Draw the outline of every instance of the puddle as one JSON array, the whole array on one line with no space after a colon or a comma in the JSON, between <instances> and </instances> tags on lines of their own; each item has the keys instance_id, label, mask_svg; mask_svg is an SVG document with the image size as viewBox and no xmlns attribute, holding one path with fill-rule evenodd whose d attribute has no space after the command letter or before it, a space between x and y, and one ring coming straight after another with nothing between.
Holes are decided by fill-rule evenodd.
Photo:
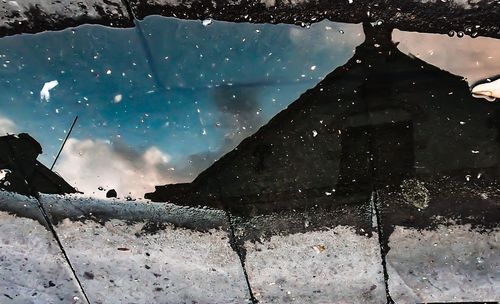
<instances>
[{"instance_id":1,"label":"puddle","mask_svg":"<svg viewBox=\"0 0 500 304\"><path fill-rule=\"evenodd\" d=\"M346 24L323 21L307 27L261 24L235 24L217 21L187 21L153 16L139 22L137 28L117 29L87 25L64 31L1 38L1 88L0 133L27 132L39 141L44 151L39 160L50 168L75 116L80 117L55 166L55 171L87 196L103 198L107 196L135 199L148 195L153 200L214 205L209 200L278 201L277 208L299 206L309 199L366 197L373 187L396 184L413 177L428 178L433 175L482 173L484 178L498 178L500 113L496 104L472 97L471 86L498 76L499 40L489 38L390 31L379 25ZM481 89L473 94L490 94Z\"/></svg>"}]
</instances>

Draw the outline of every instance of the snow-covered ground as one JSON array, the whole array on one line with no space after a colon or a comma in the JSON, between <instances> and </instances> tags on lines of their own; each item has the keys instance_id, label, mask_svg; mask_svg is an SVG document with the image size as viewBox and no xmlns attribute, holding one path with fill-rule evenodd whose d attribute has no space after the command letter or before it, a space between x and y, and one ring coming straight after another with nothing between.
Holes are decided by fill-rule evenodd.
<instances>
[{"instance_id":1,"label":"snow-covered ground","mask_svg":"<svg viewBox=\"0 0 500 304\"><path fill-rule=\"evenodd\" d=\"M49 230L38 221L32 219L19 217L0 211L0 303L85 303L70 269L62 255L60 249ZM40 212L34 200L23 196L0 192L0 206L4 206L7 202L19 204L23 208L31 209L33 213Z\"/></svg>"},{"instance_id":2,"label":"snow-covered ground","mask_svg":"<svg viewBox=\"0 0 500 304\"><path fill-rule=\"evenodd\" d=\"M239 258L230 246L228 229L224 214L217 210L184 208L147 202L129 202L113 200L98 200L43 195L41 199L50 216L57 215L54 227L91 303L249 303L249 293ZM331 229L298 233L279 233L256 242L246 241L244 245L246 252L245 265L254 296L262 303L386 303L386 297L378 234L360 235L351 227L340 225ZM447 224L432 230L417 230L398 226L389 238L390 249L386 257L390 292L396 303L468 301L500 301L500 229L475 229L467 225ZM49 229L45 225L35 199L0 191L0 303L85 303L70 269ZM178 224L188 224L189 215L194 217L193 228L205 220L211 224L200 230L190 229ZM151 230L149 225L152 220L161 223ZM96 222L102 215L104 222Z\"/></svg>"},{"instance_id":3,"label":"snow-covered ground","mask_svg":"<svg viewBox=\"0 0 500 304\"><path fill-rule=\"evenodd\" d=\"M485 231L471 229L470 225L453 225L448 227L440 226L436 231L424 230L420 231L397 226L389 241L390 250L386 256L389 278L389 290L392 297L397 303L438 302L500 301L500 229Z\"/></svg>"},{"instance_id":4,"label":"snow-covered ground","mask_svg":"<svg viewBox=\"0 0 500 304\"><path fill-rule=\"evenodd\" d=\"M41 201L55 224L55 228L91 302L96 303L195 303L246 303L249 295L240 261L237 255L230 246L225 213L214 209L180 207L170 204L143 201L127 201L115 199L97 199L75 195L69 196L41 195ZM147 231L151 222L157 223L153 231ZM178 226L202 229L202 231L183 228ZM104 225L96 221L105 221Z\"/></svg>"},{"instance_id":5,"label":"snow-covered ground","mask_svg":"<svg viewBox=\"0 0 500 304\"><path fill-rule=\"evenodd\" d=\"M127 224L119 220L108 221L104 226L93 221L77 222L65 220L55 227L92 304L93 303L246 303L249 296L239 258L229 245L227 231L214 229L208 232L199 232L168 225L152 234L141 231L145 223Z\"/></svg>"},{"instance_id":6,"label":"snow-covered ground","mask_svg":"<svg viewBox=\"0 0 500 304\"><path fill-rule=\"evenodd\" d=\"M263 303L286 303L290 302L303 303L386 303L386 297L383 270L381 261L378 237L375 233L369 238L356 233L352 227L339 226L334 229L323 231L317 231L281 236L277 235L261 243L246 242L245 246L247 250L246 261L246 267L248 275L255 297Z\"/></svg>"}]
</instances>

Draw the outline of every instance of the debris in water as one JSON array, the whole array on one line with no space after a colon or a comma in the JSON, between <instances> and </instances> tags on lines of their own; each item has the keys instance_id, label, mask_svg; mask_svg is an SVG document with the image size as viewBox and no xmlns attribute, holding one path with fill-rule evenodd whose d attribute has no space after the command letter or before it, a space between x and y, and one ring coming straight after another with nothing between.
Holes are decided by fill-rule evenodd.
<instances>
[{"instance_id":1,"label":"debris in water","mask_svg":"<svg viewBox=\"0 0 500 304\"><path fill-rule=\"evenodd\" d=\"M114 96L114 103L120 103L122 100L122 94L118 94Z\"/></svg>"},{"instance_id":2,"label":"debris in water","mask_svg":"<svg viewBox=\"0 0 500 304\"><path fill-rule=\"evenodd\" d=\"M321 253L326 250L326 246L322 244L317 244L319 245L315 245L312 247L315 251L315 252L319 254L320 253Z\"/></svg>"},{"instance_id":3,"label":"debris in water","mask_svg":"<svg viewBox=\"0 0 500 304\"><path fill-rule=\"evenodd\" d=\"M59 84L57 80L53 80L45 83L40 92L40 100L43 101L49 102L50 98L50 93L49 91L54 88Z\"/></svg>"},{"instance_id":4,"label":"debris in water","mask_svg":"<svg viewBox=\"0 0 500 304\"><path fill-rule=\"evenodd\" d=\"M11 173L12 172L8 169L1 169L0 172L0 181L4 180L6 178L7 174Z\"/></svg>"},{"instance_id":5,"label":"debris in water","mask_svg":"<svg viewBox=\"0 0 500 304\"><path fill-rule=\"evenodd\" d=\"M116 190L112 189L111 188L108 192L107 190L106 197L109 198L115 198L117 197L117 193Z\"/></svg>"},{"instance_id":6,"label":"debris in water","mask_svg":"<svg viewBox=\"0 0 500 304\"><path fill-rule=\"evenodd\" d=\"M206 19L202 21L202 25L206 27L207 26L211 25L213 21L212 19Z\"/></svg>"},{"instance_id":7,"label":"debris in water","mask_svg":"<svg viewBox=\"0 0 500 304\"><path fill-rule=\"evenodd\" d=\"M419 209L423 209L427 207L430 199L430 195L428 189L426 188L424 183L416 179L407 179L402 182L401 187L402 191L402 195L405 201L410 204Z\"/></svg>"}]
</instances>

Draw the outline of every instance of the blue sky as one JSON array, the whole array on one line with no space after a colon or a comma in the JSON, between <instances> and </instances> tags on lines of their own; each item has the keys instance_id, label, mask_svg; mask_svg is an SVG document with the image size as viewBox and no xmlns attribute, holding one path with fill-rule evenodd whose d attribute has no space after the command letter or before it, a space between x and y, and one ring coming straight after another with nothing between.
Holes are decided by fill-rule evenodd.
<instances>
[{"instance_id":1,"label":"blue sky","mask_svg":"<svg viewBox=\"0 0 500 304\"><path fill-rule=\"evenodd\" d=\"M307 28L285 25L234 24L215 21L204 27L201 21L184 21L154 16L139 22L145 38L141 40L137 29L115 29L92 25L87 25L68 30L30 35L19 35L0 39L0 117L15 123L15 131L31 133L45 148L41 160L49 167L75 115L80 117L72 136L73 149L66 150L55 169L71 182L83 184L70 167L77 161L68 154L74 151L92 172L87 173L85 179L89 180L95 174L94 182L80 187L87 192L101 184L106 187L120 187L114 182L101 180L100 167L93 166L97 157L123 159L132 165L132 171L146 179L150 171L143 165L145 153L153 147L157 157L152 165L160 177L148 183L188 181L194 177L214 159L194 164L192 155L208 155L215 158L227 152L296 99L307 89L312 87L335 68L346 62L364 38L361 25L347 25L324 21ZM57 79L58 85L50 91L50 100L40 100L40 91L45 83ZM108 145L104 153L98 148L77 152L86 139L87 146ZM130 167L117 163L114 175ZM166 177L162 179L162 170L169 170Z\"/></svg>"}]
</instances>

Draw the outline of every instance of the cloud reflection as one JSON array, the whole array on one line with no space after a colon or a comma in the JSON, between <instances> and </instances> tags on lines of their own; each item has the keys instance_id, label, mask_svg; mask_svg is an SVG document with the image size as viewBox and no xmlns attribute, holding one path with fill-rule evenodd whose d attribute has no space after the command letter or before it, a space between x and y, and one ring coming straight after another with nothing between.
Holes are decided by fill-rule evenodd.
<instances>
[{"instance_id":1,"label":"cloud reflection","mask_svg":"<svg viewBox=\"0 0 500 304\"><path fill-rule=\"evenodd\" d=\"M17 128L15 123L10 119L0 114L0 136L2 136L8 134L12 134L17 132Z\"/></svg>"},{"instance_id":2,"label":"cloud reflection","mask_svg":"<svg viewBox=\"0 0 500 304\"><path fill-rule=\"evenodd\" d=\"M449 37L448 35L407 32L394 30L393 35L393 41L399 42L398 48L405 54L411 54L433 65L457 75L464 77L468 82L470 86L483 79L491 77L500 74L500 40L491 38L482 37L472 38L467 36L461 37Z\"/></svg>"},{"instance_id":3,"label":"cloud reflection","mask_svg":"<svg viewBox=\"0 0 500 304\"><path fill-rule=\"evenodd\" d=\"M102 140L86 139L82 140L74 139L69 139L55 169L61 175L71 184L87 195L99 197L105 197L106 190L115 189L120 197L130 196L135 197L141 197L147 191L151 191L158 184L175 182L176 178L170 164L170 156L154 145L143 151L133 149L121 143L112 143Z\"/></svg>"}]
</instances>

